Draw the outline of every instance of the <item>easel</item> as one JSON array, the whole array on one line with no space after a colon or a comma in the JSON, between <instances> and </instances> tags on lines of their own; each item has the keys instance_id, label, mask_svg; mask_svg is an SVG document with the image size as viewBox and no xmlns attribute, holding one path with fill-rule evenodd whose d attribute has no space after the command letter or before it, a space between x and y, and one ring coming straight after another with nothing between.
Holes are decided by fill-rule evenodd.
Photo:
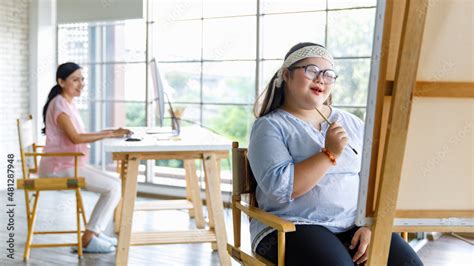
<instances>
[{"instance_id":1,"label":"easel","mask_svg":"<svg viewBox=\"0 0 474 266\"><path fill-rule=\"evenodd\" d=\"M407 0L404 14L394 82L387 80L387 73L391 40L392 21L394 20L393 11L397 2L388 0L386 4L380 62L376 109L374 122L373 143L371 156L372 162L379 162L371 164L369 184L375 184L376 191L369 191L367 195L367 215L373 217L372 232L372 238L369 247L369 256L368 265L386 265L389 251L391 235L393 231L427 231L450 232L454 230L458 232L473 232L474 228L458 226L454 227L444 226L415 226L393 227L394 219L401 217L441 217L473 217L474 212L470 210L457 212L428 210L424 211L404 212L397 211L397 200L407 137L408 126L410 117L413 97L474 97L474 84L470 82L417 82L417 73L423 35L428 8L428 0ZM390 109L387 114L383 114L384 97L391 95ZM383 157L379 153L379 147L383 147ZM377 169L380 169L380 176L377 180Z\"/></svg>"}]
</instances>

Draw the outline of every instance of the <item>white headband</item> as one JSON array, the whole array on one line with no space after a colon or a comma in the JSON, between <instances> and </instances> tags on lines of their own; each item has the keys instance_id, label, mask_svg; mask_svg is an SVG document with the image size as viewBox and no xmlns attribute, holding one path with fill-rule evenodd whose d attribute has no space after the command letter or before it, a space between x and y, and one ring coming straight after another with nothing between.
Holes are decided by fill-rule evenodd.
<instances>
[{"instance_id":1,"label":"white headband","mask_svg":"<svg viewBox=\"0 0 474 266\"><path fill-rule=\"evenodd\" d=\"M277 73L277 76L274 82L273 87L267 89L271 89L271 93L270 98L265 109L265 113L268 112L274 97L274 94L276 87L281 87L283 80L283 70L287 68L296 62L306 58L313 57L317 57L325 59L330 62L334 68L334 60L330 53L323 47L314 45L312 46L307 46L299 49L290 54L285 60L283 64L279 69Z\"/></svg>"}]
</instances>

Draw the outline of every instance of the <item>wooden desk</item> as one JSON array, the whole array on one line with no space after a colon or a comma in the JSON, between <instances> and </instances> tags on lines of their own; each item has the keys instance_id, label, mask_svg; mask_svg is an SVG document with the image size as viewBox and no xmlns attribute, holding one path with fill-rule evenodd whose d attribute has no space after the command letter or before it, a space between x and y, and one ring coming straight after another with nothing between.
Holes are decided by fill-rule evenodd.
<instances>
[{"instance_id":1,"label":"wooden desk","mask_svg":"<svg viewBox=\"0 0 474 266\"><path fill-rule=\"evenodd\" d=\"M213 249L217 249L221 265L230 265L230 260L226 250L227 241L220 185L220 176L219 159L226 158L231 147L231 142L209 131L199 127L183 128L179 140L158 140L160 135L147 135L143 129L133 129L136 135L143 136L144 140L137 142L126 141L122 139L108 139L104 141L104 151L113 153L113 160L121 161L122 193L122 201L119 218L119 236L116 257L116 265L127 265L130 245L149 245L183 243L192 243L209 242L213 243ZM198 229L187 231L159 232L131 232L137 191L137 182L138 168L140 160L165 160L168 159L177 159L184 160L187 174L187 191L200 200L193 201L194 212ZM197 181L194 163L196 159L203 160L205 174L206 194L209 217L208 229L204 229L204 225L199 225L198 216L202 216L202 212ZM199 201L199 205L194 204Z\"/></svg>"}]
</instances>

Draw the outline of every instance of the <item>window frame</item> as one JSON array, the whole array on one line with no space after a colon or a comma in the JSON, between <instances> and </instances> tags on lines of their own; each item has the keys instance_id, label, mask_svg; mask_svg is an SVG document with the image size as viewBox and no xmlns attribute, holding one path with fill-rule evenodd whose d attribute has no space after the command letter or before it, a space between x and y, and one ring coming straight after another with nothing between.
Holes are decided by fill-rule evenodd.
<instances>
[{"instance_id":1,"label":"window frame","mask_svg":"<svg viewBox=\"0 0 474 266\"><path fill-rule=\"evenodd\" d=\"M200 63L200 97L199 102L173 101L174 105L188 105L190 104L199 106L199 124L204 127L204 109L209 106L236 106L252 108L253 103L210 102L204 101L203 92L203 81L204 71L203 64L210 62L255 62L255 69L254 100L258 98L260 92L263 90L261 82L263 74L263 64L267 61L278 60L283 62L283 57L277 58L263 58L262 53L262 40L263 36L262 27L262 21L264 16L270 16L286 14L299 14L311 12L324 12L325 16L325 26L324 47L328 44L329 12L362 9L375 9L376 5L341 8L328 8L330 0L326 0L326 9L298 11L266 13L262 12L262 0L255 0L256 10L255 14L247 15L233 15L218 17L203 17L203 12L201 12L201 18L172 19L173 22L184 21L200 21L201 25L201 56L200 60L162 60L159 64ZM256 19L255 54L255 59L203 59L204 39L203 29L205 21L210 20L235 18L252 17ZM153 27L155 22L152 18L150 4L148 3L146 7L147 18L145 19L143 24L145 28L145 60L104 61L80 62L82 65L92 67L103 67L107 64L133 64L140 63L145 64L146 68L145 82L146 86L146 100L139 102L145 104L145 112L146 126L152 126L151 112L154 110L150 107L151 102L148 97L152 88L148 81L148 63L151 58L152 53L156 54L150 44L150 35L154 32ZM101 99L94 99L88 102L89 105L98 104L101 108L91 108L91 116L105 115L105 107L106 103L131 103L136 101L110 99L108 101L103 94ZM102 148L100 143L100 147L93 151L93 163L100 163L102 169L106 171L106 155ZM153 181L156 175L153 160L146 163L145 184L154 184ZM347 56L335 57L334 60L355 59L371 59L371 55L367 56ZM345 109L365 109L367 105L334 105L335 107ZM88 24L105 27L108 25L117 25L120 21L106 23ZM96 124L93 129L96 130L104 127L105 116L100 119L102 125ZM104 39L92 39L92 42L104 45ZM114 42L109 42L105 39L106 45L114 45ZM58 25L57 29L58 33L64 25ZM56 58L59 60L59 51L57 50ZM105 47L101 47L100 53L104 51ZM95 83L94 77L90 77Z\"/></svg>"}]
</instances>

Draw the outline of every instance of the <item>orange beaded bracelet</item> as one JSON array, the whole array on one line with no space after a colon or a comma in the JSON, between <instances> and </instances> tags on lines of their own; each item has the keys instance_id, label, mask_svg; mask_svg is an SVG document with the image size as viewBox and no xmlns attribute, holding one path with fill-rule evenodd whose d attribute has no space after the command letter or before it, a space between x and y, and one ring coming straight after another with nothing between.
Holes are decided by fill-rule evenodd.
<instances>
[{"instance_id":1,"label":"orange beaded bracelet","mask_svg":"<svg viewBox=\"0 0 474 266\"><path fill-rule=\"evenodd\" d=\"M335 157L330 151L325 148L323 148L322 151L325 155L326 154L329 159L333 165L336 165L336 159Z\"/></svg>"}]
</instances>

